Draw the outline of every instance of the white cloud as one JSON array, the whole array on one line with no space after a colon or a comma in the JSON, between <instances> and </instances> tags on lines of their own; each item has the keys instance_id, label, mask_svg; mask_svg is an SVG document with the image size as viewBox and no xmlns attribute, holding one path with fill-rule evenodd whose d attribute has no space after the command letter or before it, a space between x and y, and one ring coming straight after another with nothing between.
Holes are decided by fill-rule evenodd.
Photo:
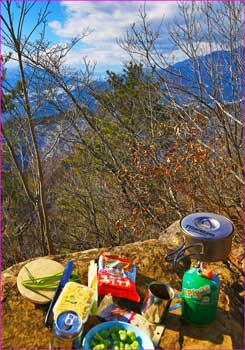
<instances>
[{"instance_id":1,"label":"white cloud","mask_svg":"<svg viewBox=\"0 0 245 350\"><path fill-rule=\"evenodd\" d=\"M62 29L61 24L60 22L55 20L55 21L50 22L49 25L54 31L55 32L57 32L61 30Z\"/></svg>"},{"instance_id":2,"label":"white cloud","mask_svg":"<svg viewBox=\"0 0 245 350\"><path fill-rule=\"evenodd\" d=\"M79 50L73 50L67 58L67 63L72 64L80 63L83 56L88 56L88 58L95 61L99 64L107 65L114 64L121 64L127 57L124 51L116 44L116 40L124 35L131 24L140 22L139 11L141 7L145 6L147 15L150 21L155 21L161 20L164 15L167 20L173 18L177 11L177 2L142 2L135 1L131 2L119 1L104 1L100 2L94 1L83 2L77 1L69 2L65 1L61 1L61 5L64 8L66 17L63 23L56 21L50 22L49 25L56 35L64 40L81 35L84 29L88 28L94 32L82 39L86 47Z\"/></svg>"},{"instance_id":3,"label":"white cloud","mask_svg":"<svg viewBox=\"0 0 245 350\"><path fill-rule=\"evenodd\" d=\"M211 54L213 51L222 50L222 46L217 43L214 42L210 44L210 42L206 42L202 41L204 42L198 42L196 45L197 51L197 55L201 56L204 55Z\"/></svg>"},{"instance_id":4,"label":"white cloud","mask_svg":"<svg viewBox=\"0 0 245 350\"><path fill-rule=\"evenodd\" d=\"M126 61L128 57L124 51L115 43L110 43L112 44L106 44L102 46L98 45L97 46L96 48L84 48L80 50L82 51L76 51L74 50L69 53L67 57L67 61L71 64L77 64L81 62L82 61L82 57L85 57L92 62L105 65L106 64L110 65L117 64L121 64L125 62L123 61Z\"/></svg>"}]
</instances>

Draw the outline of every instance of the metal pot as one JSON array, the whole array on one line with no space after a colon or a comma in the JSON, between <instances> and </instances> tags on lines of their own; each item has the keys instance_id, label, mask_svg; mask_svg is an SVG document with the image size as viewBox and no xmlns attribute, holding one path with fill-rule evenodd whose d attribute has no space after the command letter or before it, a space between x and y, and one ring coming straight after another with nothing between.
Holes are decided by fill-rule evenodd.
<instances>
[{"instance_id":1,"label":"metal pot","mask_svg":"<svg viewBox=\"0 0 245 350\"><path fill-rule=\"evenodd\" d=\"M183 218L180 223L180 226L184 234L184 242L178 249L166 255L165 260L174 262L174 265L181 260L185 259L188 257L192 256L201 261L212 262L226 259L230 252L232 243L232 238L234 230L234 227L230 220L220 215L205 212L203 213L197 213L191 214ZM186 251L190 251L190 254L185 255Z\"/></svg>"}]
</instances>

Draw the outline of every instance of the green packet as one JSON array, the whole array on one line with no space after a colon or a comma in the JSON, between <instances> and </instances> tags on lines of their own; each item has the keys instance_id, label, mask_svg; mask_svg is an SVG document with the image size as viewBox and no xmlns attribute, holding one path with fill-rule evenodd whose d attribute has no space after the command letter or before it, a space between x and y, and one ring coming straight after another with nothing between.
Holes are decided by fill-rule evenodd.
<instances>
[{"instance_id":1,"label":"green packet","mask_svg":"<svg viewBox=\"0 0 245 350\"><path fill-rule=\"evenodd\" d=\"M95 292L95 296L93 305L91 309L91 313L92 315L96 315L97 311L98 300L97 283L97 263L95 263L95 260L91 260L88 269L88 287L92 288Z\"/></svg>"}]
</instances>

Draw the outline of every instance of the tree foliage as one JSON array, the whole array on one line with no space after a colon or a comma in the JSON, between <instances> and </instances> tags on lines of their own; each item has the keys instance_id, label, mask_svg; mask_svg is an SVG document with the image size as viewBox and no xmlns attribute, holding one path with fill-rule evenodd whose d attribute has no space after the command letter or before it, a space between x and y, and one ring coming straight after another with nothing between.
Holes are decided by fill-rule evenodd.
<instances>
[{"instance_id":1,"label":"tree foliage","mask_svg":"<svg viewBox=\"0 0 245 350\"><path fill-rule=\"evenodd\" d=\"M32 42L30 36L21 36L23 20L31 12L32 4L20 5L19 32L11 24L11 0L5 3L8 16L3 19L5 44L17 55L9 55L6 59L18 60L22 80L14 86L9 86L4 73L2 106L4 113L8 112L12 116L3 122L4 147L3 196L4 201L3 220L3 247L11 246L11 250L4 257L4 266L30 257L55 251L62 253L98 247L118 245L159 236L160 232L175 220L195 211L204 211L220 213L230 218L237 227L236 241L241 241L243 218L243 153L242 90L243 62L241 54L243 20L241 3L227 2L213 6L210 2L179 3L183 23L176 22L169 32L169 36L175 46L189 58L190 69L187 77L173 70L163 53L161 27L154 31L143 9L139 27L133 24L119 44L129 55L129 59L120 75L108 70L106 88L98 89L93 76L93 66L85 60L85 69L71 74L64 64L65 57L80 38L73 39L70 44L54 46L45 40L45 19L47 8L41 13L34 28L44 25L40 40ZM229 80L231 87L231 102L227 104L220 66L222 58L216 49L226 50L229 55ZM57 110L57 115L46 118L37 117L42 105L48 102ZM31 105L30 87L35 90L38 102L35 106ZM91 107L84 93L84 88L94 99L97 108ZM204 40L211 54L201 61ZM210 83L208 88L203 81L203 68ZM56 94L56 90L62 91L62 101ZM39 141L44 138L46 142L44 148ZM82 31L81 37L88 35L88 31Z\"/></svg>"}]
</instances>

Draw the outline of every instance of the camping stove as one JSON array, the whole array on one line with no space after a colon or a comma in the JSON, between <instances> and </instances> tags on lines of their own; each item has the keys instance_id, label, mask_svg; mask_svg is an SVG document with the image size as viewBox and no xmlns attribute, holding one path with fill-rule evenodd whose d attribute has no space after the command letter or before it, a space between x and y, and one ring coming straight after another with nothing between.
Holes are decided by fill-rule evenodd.
<instances>
[{"instance_id":1,"label":"camping stove","mask_svg":"<svg viewBox=\"0 0 245 350\"><path fill-rule=\"evenodd\" d=\"M180 225L182 230L185 235L185 239L182 245L174 251L172 251L165 256L166 262L172 262L175 269L180 261L192 258L196 258L198 261L194 268L189 269L184 273L182 281L182 291L181 295L182 303L182 315L184 319L194 324L203 325L209 324L215 320L218 304L220 284L218 276L208 267L207 262L218 261L225 259L229 254L231 247L231 241L234 228L232 224L229 220L222 216L210 213L196 213L187 216L181 220ZM184 254L187 250L191 251L187 254ZM186 240L190 244L186 246Z\"/></svg>"}]
</instances>

